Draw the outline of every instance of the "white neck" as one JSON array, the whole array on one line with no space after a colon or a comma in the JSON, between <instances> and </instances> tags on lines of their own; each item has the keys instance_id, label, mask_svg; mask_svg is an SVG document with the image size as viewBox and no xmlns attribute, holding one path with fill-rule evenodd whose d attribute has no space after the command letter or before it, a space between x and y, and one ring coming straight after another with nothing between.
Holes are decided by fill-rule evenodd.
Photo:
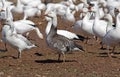
<instances>
[{"instance_id":1,"label":"white neck","mask_svg":"<svg viewBox=\"0 0 120 77\"><path fill-rule=\"evenodd\" d=\"M108 22L107 26L106 31L107 32L113 28L113 26L111 25L113 25L112 21L112 17L108 17Z\"/></svg>"},{"instance_id":2,"label":"white neck","mask_svg":"<svg viewBox=\"0 0 120 77\"><path fill-rule=\"evenodd\" d=\"M51 17L51 19L48 23L45 31L46 33L47 36L50 31L50 29L52 25L53 24L56 28L57 26L57 17L53 17L53 20Z\"/></svg>"},{"instance_id":3,"label":"white neck","mask_svg":"<svg viewBox=\"0 0 120 77\"><path fill-rule=\"evenodd\" d=\"M91 15L88 11L87 13L83 19L83 21L89 20Z\"/></svg>"},{"instance_id":4,"label":"white neck","mask_svg":"<svg viewBox=\"0 0 120 77\"><path fill-rule=\"evenodd\" d=\"M17 6L20 6L21 5L21 1L19 0L17 0Z\"/></svg>"},{"instance_id":5,"label":"white neck","mask_svg":"<svg viewBox=\"0 0 120 77\"><path fill-rule=\"evenodd\" d=\"M52 24L52 20L50 21L49 21L46 27L46 31L45 29L46 35L49 35L47 34L51 31L50 30Z\"/></svg>"},{"instance_id":6,"label":"white neck","mask_svg":"<svg viewBox=\"0 0 120 77\"><path fill-rule=\"evenodd\" d=\"M119 13L116 18L116 27L120 27L120 21L119 16L120 18L120 13Z\"/></svg>"}]
</instances>

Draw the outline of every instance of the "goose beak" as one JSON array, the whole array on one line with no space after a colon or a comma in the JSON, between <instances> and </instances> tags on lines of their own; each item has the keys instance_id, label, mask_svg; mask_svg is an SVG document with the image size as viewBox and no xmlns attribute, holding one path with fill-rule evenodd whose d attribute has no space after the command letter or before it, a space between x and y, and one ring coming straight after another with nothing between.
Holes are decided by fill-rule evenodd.
<instances>
[{"instance_id":1,"label":"goose beak","mask_svg":"<svg viewBox=\"0 0 120 77\"><path fill-rule=\"evenodd\" d=\"M43 39L43 37L42 32L40 38Z\"/></svg>"},{"instance_id":2,"label":"goose beak","mask_svg":"<svg viewBox=\"0 0 120 77\"><path fill-rule=\"evenodd\" d=\"M89 6L88 9L89 12L92 12L92 9L91 8L93 7Z\"/></svg>"}]
</instances>

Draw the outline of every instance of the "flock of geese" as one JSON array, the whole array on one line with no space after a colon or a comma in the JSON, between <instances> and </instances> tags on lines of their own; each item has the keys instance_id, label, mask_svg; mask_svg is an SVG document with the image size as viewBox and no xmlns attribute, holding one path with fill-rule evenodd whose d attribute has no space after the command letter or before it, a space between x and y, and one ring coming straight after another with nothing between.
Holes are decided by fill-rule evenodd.
<instances>
[{"instance_id":1,"label":"flock of geese","mask_svg":"<svg viewBox=\"0 0 120 77\"><path fill-rule=\"evenodd\" d=\"M46 38L46 42L49 47L55 50L58 54L58 59L59 61L62 54L63 56L63 61L65 61L65 54L70 51L85 51L83 47L82 46L75 43L74 39L81 40L81 41L88 40L89 36L85 37L81 36L69 31L57 29L58 22L57 19L58 14L64 22L70 22L74 23L72 27L72 28L76 30L84 33L88 35L91 35L97 38L100 38L101 42L101 48L103 48L103 45L106 45L108 50L109 50L111 46L113 46L112 53L113 51L114 52L116 44L119 44L120 40L119 31L120 33L120 0L81 0L81 2L76 4L76 0L64 0L58 3L49 2L47 3L47 0L45 1L46 3L45 3L40 0L17 0L17 2L15 6L13 2L6 0L0 0L0 16L1 24L2 22L3 19L5 21L4 26L2 23L1 25L2 27L2 42L4 42L6 47L6 44L8 44L14 48L18 50L18 58L22 57L21 56L21 52L26 49L30 49L37 46L30 41L27 37L29 35L29 31L34 30L39 38L43 39L43 35L37 26L33 21L27 19L30 17L38 16L42 15L42 12L44 12L44 15L47 22L48 22L45 30ZM19 14L23 14L23 19L14 21L14 17L13 14L14 12ZM75 16L74 16L76 12L80 13L79 18L79 20L76 20ZM111 57L111 52L109 51L108 51L108 56ZM22 34L26 33L26 37ZM7 50L7 48L4 49Z\"/></svg>"}]
</instances>

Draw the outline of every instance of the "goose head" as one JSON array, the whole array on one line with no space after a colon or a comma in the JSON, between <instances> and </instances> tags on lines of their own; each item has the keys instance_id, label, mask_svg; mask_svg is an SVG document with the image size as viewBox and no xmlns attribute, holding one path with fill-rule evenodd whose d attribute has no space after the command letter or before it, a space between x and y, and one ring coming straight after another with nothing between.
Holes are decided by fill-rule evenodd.
<instances>
[{"instance_id":1,"label":"goose head","mask_svg":"<svg viewBox=\"0 0 120 77\"><path fill-rule=\"evenodd\" d=\"M56 13L52 11L44 15L49 17L52 18L56 17Z\"/></svg>"},{"instance_id":2,"label":"goose head","mask_svg":"<svg viewBox=\"0 0 120 77\"><path fill-rule=\"evenodd\" d=\"M91 7L90 6L89 11L96 13L97 12L99 8L95 7Z\"/></svg>"},{"instance_id":3,"label":"goose head","mask_svg":"<svg viewBox=\"0 0 120 77\"><path fill-rule=\"evenodd\" d=\"M113 22L113 20L112 16L108 13L109 14L105 14L104 19L109 21L112 22Z\"/></svg>"},{"instance_id":4,"label":"goose head","mask_svg":"<svg viewBox=\"0 0 120 77\"><path fill-rule=\"evenodd\" d=\"M56 12L52 11L44 15L46 16L50 18L51 18L52 22L53 25L56 26L57 26L57 17Z\"/></svg>"},{"instance_id":5,"label":"goose head","mask_svg":"<svg viewBox=\"0 0 120 77\"><path fill-rule=\"evenodd\" d=\"M50 17L46 16L45 15L45 20L49 21L48 22L52 20Z\"/></svg>"}]
</instances>

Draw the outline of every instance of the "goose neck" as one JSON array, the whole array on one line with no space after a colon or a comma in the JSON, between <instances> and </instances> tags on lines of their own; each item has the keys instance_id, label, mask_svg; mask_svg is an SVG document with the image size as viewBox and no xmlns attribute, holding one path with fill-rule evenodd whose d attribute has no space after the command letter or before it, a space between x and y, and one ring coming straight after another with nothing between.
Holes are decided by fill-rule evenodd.
<instances>
[{"instance_id":1,"label":"goose neck","mask_svg":"<svg viewBox=\"0 0 120 77\"><path fill-rule=\"evenodd\" d=\"M112 22L111 20L108 20L106 31L107 33L110 29L111 30L112 27L113 29Z\"/></svg>"},{"instance_id":2,"label":"goose neck","mask_svg":"<svg viewBox=\"0 0 120 77\"><path fill-rule=\"evenodd\" d=\"M47 36L48 39L52 39L56 34L57 36L57 28L52 24L50 28L50 31Z\"/></svg>"},{"instance_id":3,"label":"goose neck","mask_svg":"<svg viewBox=\"0 0 120 77\"><path fill-rule=\"evenodd\" d=\"M119 16L120 18L120 13L119 13L116 18L116 27L120 27L120 21Z\"/></svg>"},{"instance_id":4,"label":"goose neck","mask_svg":"<svg viewBox=\"0 0 120 77\"><path fill-rule=\"evenodd\" d=\"M91 15L90 14L88 11L87 13L83 19L83 21L89 20Z\"/></svg>"},{"instance_id":5,"label":"goose neck","mask_svg":"<svg viewBox=\"0 0 120 77\"><path fill-rule=\"evenodd\" d=\"M17 6L20 6L21 5L21 1L19 0L17 0Z\"/></svg>"},{"instance_id":6,"label":"goose neck","mask_svg":"<svg viewBox=\"0 0 120 77\"><path fill-rule=\"evenodd\" d=\"M100 17L99 12L99 7L95 13L95 20L99 20Z\"/></svg>"},{"instance_id":7,"label":"goose neck","mask_svg":"<svg viewBox=\"0 0 120 77\"><path fill-rule=\"evenodd\" d=\"M56 16L52 18L52 23L56 28L57 26L57 16Z\"/></svg>"},{"instance_id":8,"label":"goose neck","mask_svg":"<svg viewBox=\"0 0 120 77\"><path fill-rule=\"evenodd\" d=\"M49 21L46 27L46 31L45 29L46 33L47 36L50 31L51 25L52 25L52 21Z\"/></svg>"}]
</instances>

